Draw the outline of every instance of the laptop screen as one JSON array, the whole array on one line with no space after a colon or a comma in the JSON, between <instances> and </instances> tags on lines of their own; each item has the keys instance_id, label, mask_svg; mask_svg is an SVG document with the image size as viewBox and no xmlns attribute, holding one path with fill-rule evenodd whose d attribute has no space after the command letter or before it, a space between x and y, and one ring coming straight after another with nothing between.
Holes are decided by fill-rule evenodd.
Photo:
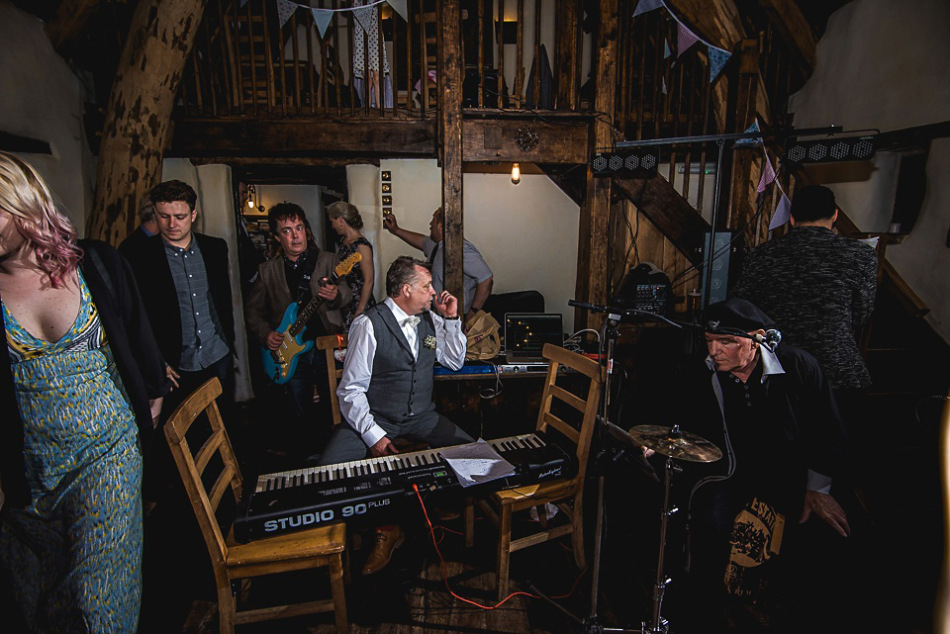
<instances>
[{"instance_id":1,"label":"laptop screen","mask_svg":"<svg viewBox=\"0 0 950 634\"><path fill-rule=\"evenodd\" d=\"M563 346L562 315L557 313L506 313L505 318L505 345L508 353L527 354L539 357L545 343L551 343L558 346Z\"/></svg>"}]
</instances>

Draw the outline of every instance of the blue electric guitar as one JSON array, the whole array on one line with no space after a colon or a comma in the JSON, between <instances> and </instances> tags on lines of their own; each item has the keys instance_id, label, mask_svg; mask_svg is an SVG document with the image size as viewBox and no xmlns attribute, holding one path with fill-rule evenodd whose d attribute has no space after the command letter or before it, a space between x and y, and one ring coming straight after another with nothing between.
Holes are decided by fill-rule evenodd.
<instances>
[{"instance_id":1,"label":"blue electric guitar","mask_svg":"<svg viewBox=\"0 0 950 634\"><path fill-rule=\"evenodd\" d=\"M282 344L275 350L271 350L265 346L262 349L263 364L266 375L276 384L284 384L292 378L296 369L300 355L310 351L314 345L313 340L304 341L303 337L307 323L324 301L322 297L315 295L301 309L296 302L291 302L286 309L279 325L275 330L283 335ZM337 284L340 278L350 273L354 266L362 260L361 253L355 252L340 262L335 268L329 284Z\"/></svg>"}]
</instances>

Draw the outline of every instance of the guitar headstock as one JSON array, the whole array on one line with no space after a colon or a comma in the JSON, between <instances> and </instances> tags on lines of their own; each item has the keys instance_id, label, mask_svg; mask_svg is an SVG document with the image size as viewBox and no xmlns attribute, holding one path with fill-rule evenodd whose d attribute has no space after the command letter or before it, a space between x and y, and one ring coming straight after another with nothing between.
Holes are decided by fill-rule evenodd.
<instances>
[{"instance_id":1,"label":"guitar headstock","mask_svg":"<svg viewBox=\"0 0 950 634\"><path fill-rule=\"evenodd\" d=\"M338 278L349 274L352 270L362 259L362 255L358 252L355 252L337 264L334 270L334 276Z\"/></svg>"}]
</instances>

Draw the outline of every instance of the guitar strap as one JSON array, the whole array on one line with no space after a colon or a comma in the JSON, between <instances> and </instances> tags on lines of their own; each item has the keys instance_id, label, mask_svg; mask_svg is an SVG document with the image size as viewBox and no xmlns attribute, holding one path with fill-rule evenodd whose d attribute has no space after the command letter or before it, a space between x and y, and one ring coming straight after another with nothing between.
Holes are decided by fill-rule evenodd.
<instances>
[{"instance_id":1,"label":"guitar strap","mask_svg":"<svg viewBox=\"0 0 950 634\"><path fill-rule=\"evenodd\" d=\"M297 304L302 304L309 300L310 292L310 282L315 268L318 252L308 253L307 261L303 265L303 273L299 282L295 297Z\"/></svg>"}]
</instances>

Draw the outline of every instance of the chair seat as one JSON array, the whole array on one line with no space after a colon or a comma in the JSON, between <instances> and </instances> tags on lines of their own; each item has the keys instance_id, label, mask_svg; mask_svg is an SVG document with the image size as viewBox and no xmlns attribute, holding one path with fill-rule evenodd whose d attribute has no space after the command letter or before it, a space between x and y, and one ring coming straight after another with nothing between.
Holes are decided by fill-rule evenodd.
<instances>
[{"instance_id":1,"label":"chair seat","mask_svg":"<svg viewBox=\"0 0 950 634\"><path fill-rule=\"evenodd\" d=\"M522 502L527 506L534 506L542 504L553 499L557 500L561 499L579 484L579 478L575 477L571 479L560 479L547 482L504 490L493 493L492 497L495 502L502 505L517 505Z\"/></svg>"},{"instance_id":2,"label":"chair seat","mask_svg":"<svg viewBox=\"0 0 950 634\"><path fill-rule=\"evenodd\" d=\"M282 561L299 560L342 553L345 549L346 539L345 524L337 523L303 531L284 534L243 544L235 542L232 531L228 536L227 567L251 566Z\"/></svg>"}]
</instances>

